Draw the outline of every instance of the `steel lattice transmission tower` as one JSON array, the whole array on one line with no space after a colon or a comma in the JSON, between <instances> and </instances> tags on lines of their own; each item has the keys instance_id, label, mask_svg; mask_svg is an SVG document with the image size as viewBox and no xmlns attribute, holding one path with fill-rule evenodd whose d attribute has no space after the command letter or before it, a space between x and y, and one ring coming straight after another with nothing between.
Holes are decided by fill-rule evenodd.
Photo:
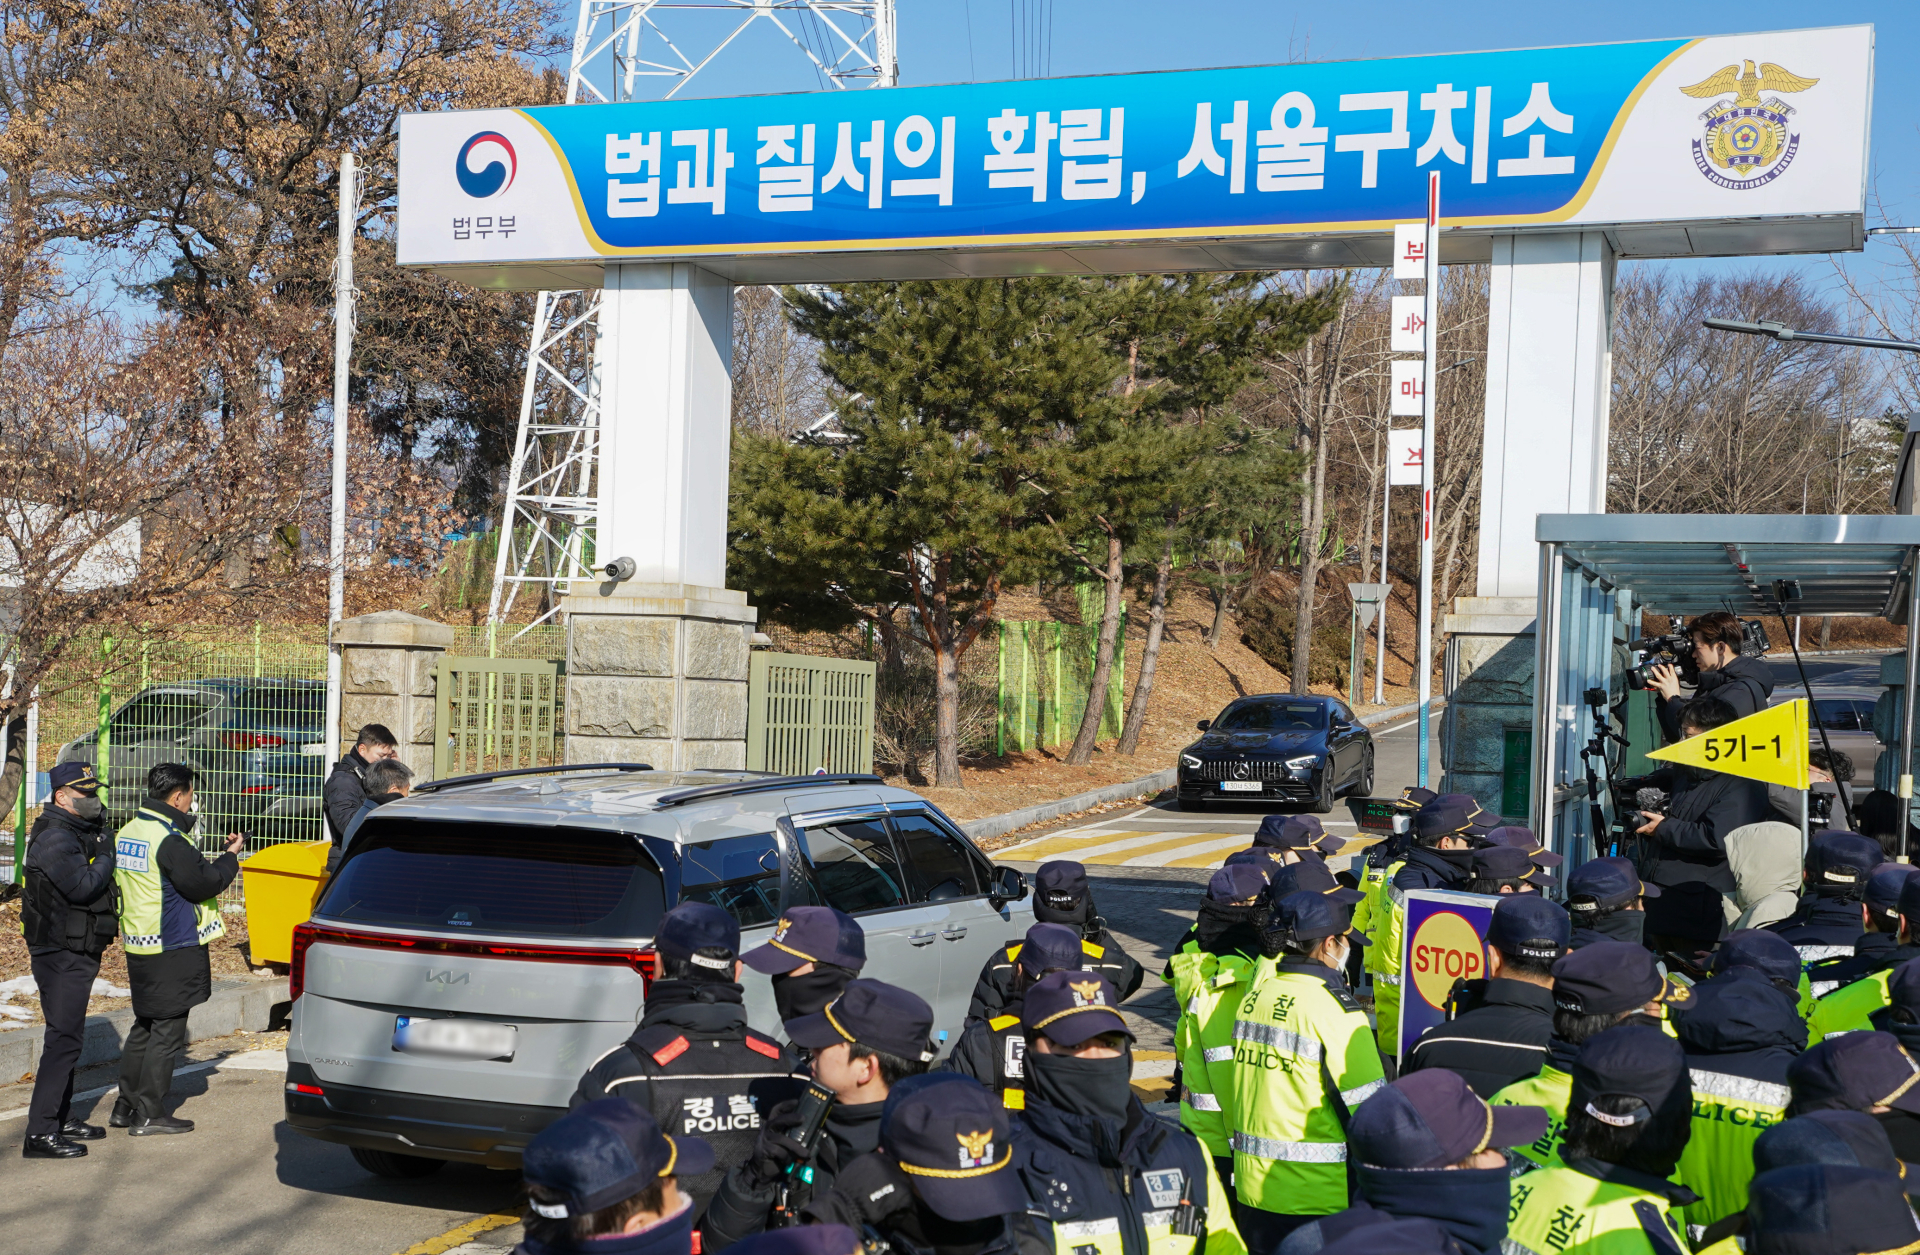
<instances>
[{"instance_id":1,"label":"steel lattice transmission tower","mask_svg":"<svg viewBox=\"0 0 1920 1255\"><path fill-rule=\"evenodd\" d=\"M597 351L600 290L541 291L537 298L497 551L488 622L504 622L523 588L539 588L544 604L536 624L553 616L560 585L594 577L588 566L597 511L600 398ZM894 85L898 78L893 0L581 0L569 71L566 104L633 101L640 79L668 80L661 98L673 98L758 23L768 23L805 56L822 82L834 88ZM723 38L696 60L684 51L695 33L708 38L723 30Z\"/></svg>"}]
</instances>

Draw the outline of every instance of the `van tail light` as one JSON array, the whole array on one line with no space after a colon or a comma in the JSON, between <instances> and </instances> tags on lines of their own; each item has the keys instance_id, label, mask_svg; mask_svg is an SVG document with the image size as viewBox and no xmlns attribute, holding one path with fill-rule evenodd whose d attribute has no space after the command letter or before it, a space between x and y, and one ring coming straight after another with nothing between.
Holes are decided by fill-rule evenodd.
<instances>
[{"instance_id":1,"label":"van tail light","mask_svg":"<svg viewBox=\"0 0 1920 1255\"><path fill-rule=\"evenodd\" d=\"M289 982L290 1002L297 1002L304 989L304 971L308 949L313 944L318 929L310 922L302 922L293 928L289 972Z\"/></svg>"},{"instance_id":2,"label":"van tail light","mask_svg":"<svg viewBox=\"0 0 1920 1255\"><path fill-rule=\"evenodd\" d=\"M302 1083L288 1082L285 1087L287 1092L313 1096L324 1097L324 1091L322 1087Z\"/></svg>"},{"instance_id":3,"label":"van tail light","mask_svg":"<svg viewBox=\"0 0 1920 1255\"><path fill-rule=\"evenodd\" d=\"M289 977L290 1001L298 1000L304 989L307 952L315 944L323 944L406 951L437 955L630 967L641 976L646 993L657 975L657 953L652 949L580 948L534 944L502 943L360 932L307 922L294 927Z\"/></svg>"}]
</instances>

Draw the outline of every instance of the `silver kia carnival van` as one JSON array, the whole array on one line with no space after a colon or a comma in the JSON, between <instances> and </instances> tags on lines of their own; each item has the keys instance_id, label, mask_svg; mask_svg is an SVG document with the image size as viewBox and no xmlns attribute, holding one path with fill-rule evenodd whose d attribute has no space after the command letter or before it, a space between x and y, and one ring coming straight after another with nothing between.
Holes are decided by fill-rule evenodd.
<instances>
[{"instance_id":1,"label":"silver kia carnival van","mask_svg":"<svg viewBox=\"0 0 1920 1255\"><path fill-rule=\"evenodd\" d=\"M658 772L640 765L597 765L434 781L371 814L293 944L286 1111L291 1128L348 1147L363 1167L382 1176L421 1176L452 1160L516 1168L525 1142L563 1111L583 1071L633 1031L654 969L652 933L669 904L695 899L726 907L743 925L743 947L759 943L791 904L828 903L860 919L868 940L867 976L915 990L933 1003L940 1048L958 1038L976 977L992 951L1023 935L1033 920L1025 878L1012 868L996 868L935 805L871 776L782 777L752 772ZM749 1022L777 1032L769 983L746 974Z\"/></svg>"}]
</instances>

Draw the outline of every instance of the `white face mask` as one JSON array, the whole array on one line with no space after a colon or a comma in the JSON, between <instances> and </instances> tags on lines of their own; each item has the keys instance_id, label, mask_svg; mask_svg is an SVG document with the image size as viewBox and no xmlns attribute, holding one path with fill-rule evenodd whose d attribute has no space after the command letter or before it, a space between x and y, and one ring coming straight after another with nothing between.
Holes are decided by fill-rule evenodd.
<instances>
[{"instance_id":1,"label":"white face mask","mask_svg":"<svg viewBox=\"0 0 1920 1255\"><path fill-rule=\"evenodd\" d=\"M1343 970L1346 966L1351 955L1352 943L1342 941L1337 958L1330 952L1328 958L1332 961L1331 966L1336 970Z\"/></svg>"}]
</instances>

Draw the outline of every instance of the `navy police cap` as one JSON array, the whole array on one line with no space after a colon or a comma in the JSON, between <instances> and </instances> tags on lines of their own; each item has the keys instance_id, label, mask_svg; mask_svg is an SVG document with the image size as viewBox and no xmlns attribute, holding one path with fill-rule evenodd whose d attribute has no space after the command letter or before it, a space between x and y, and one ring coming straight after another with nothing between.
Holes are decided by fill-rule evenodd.
<instances>
[{"instance_id":1,"label":"navy police cap","mask_svg":"<svg viewBox=\"0 0 1920 1255\"><path fill-rule=\"evenodd\" d=\"M1747 1213L1747 1250L1755 1255L1857 1255L1861 1252L1909 1252L1920 1248L1920 1226L1905 1196L1901 1177L1890 1172L1825 1164L1804 1164L1774 1169L1756 1176L1751 1183Z\"/></svg>"},{"instance_id":2,"label":"navy police cap","mask_svg":"<svg viewBox=\"0 0 1920 1255\"><path fill-rule=\"evenodd\" d=\"M1640 897L1653 898L1660 896L1660 887L1643 882L1630 860L1616 856L1591 859L1570 874L1567 883L1568 907L1578 919L1581 913L1623 907Z\"/></svg>"},{"instance_id":3,"label":"navy police cap","mask_svg":"<svg viewBox=\"0 0 1920 1255\"><path fill-rule=\"evenodd\" d=\"M534 1137L523 1153L523 1172L526 1182L552 1197L531 1204L540 1216L559 1220L598 1211L636 1195L660 1178L696 1176L711 1171L716 1160L711 1146L701 1138L669 1136L661 1131L651 1114L622 1097L594 1100L563 1115Z\"/></svg>"},{"instance_id":4,"label":"navy police cap","mask_svg":"<svg viewBox=\"0 0 1920 1255\"><path fill-rule=\"evenodd\" d=\"M1300 863L1276 869L1272 876L1272 896L1277 899L1295 892L1309 892L1319 894L1331 901L1346 906L1351 906L1364 899L1364 894L1341 884L1333 872L1321 861L1304 861Z\"/></svg>"},{"instance_id":5,"label":"navy police cap","mask_svg":"<svg viewBox=\"0 0 1920 1255\"><path fill-rule=\"evenodd\" d=\"M914 1191L939 1217L956 1223L1024 1212L1028 1203L1020 1175L1010 1169L1013 1150L1011 1129L1004 1106L975 1081L921 1086L884 1114L880 1144L911 1179Z\"/></svg>"},{"instance_id":6,"label":"navy police cap","mask_svg":"<svg viewBox=\"0 0 1920 1255\"><path fill-rule=\"evenodd\" d=\"M784 1022L788 1037L795 1045L818 1052L844 1042L858 1044L907 1061L932 1062L936 1055L930 1040L934 1018L931 1006L917 994L885 982L863 978L850 981L836 998L819 1012Z\"/></svg>"},{"instance_id":7,"label":"navy police cap","mask_svg":"<svg viewBox=\"0 0 1920 1255\"><path fill-rule=\"evenodd\" d=\"M1080 970L1084 966L1082 938L1077 930L1066 925L1051 923L1037 923L1030 927L1018 949L1016 961L1029 977L1037 978L1049 972L1067 970Z\"/></svg>"},{"instance_id":8,"label":"navy police cap","mask_svg":"<svg viewBox=\"0 0 1920 1255\"><path fill-rule=\"evenodd\" d=\"M1797 1115L1828 1108L1870 1112L1877 1105L1920 1115L1920 1096L1915 1084L1920 1077L1914 1060L1892 1034L1876 1031L1856 1031L1828 1037L1805 1051L1788 1066L1787 1079L1792 1096L1791 1111Z\"/></svg>"},{"instance_id":9,"label":"navy police cap","mask_svg":"<svg viewBox=\"0 0 1920 1255\"><path fill-rule=\"evenodd\" d=\"M1766 929L1757 928L1736 931L1725 936L1712 958L1711 970L1717 974L1740 966L1757 970L1770 980L1796 985L1803 969L1798 952L1790 942L1780 934Z\"/></svg>"},{"instance_id":10,"label":"navy police cap","mask_svg":"<svg viewBox=\"0 0 1920 1255\"><path fill-rule=\"evenodd\" d=\"M740 927L732 916L720 907L705 902L684 901L666 913L656 931L655 948L662 955L689 961L699 966L730 970L740 948ZM717 949L726 951L729 957L724 960L695 954L698 949Z\"/></svg>"},{"instance_id":11,"label":"navy police cap","mask_svg":"<svg viewBox=\"0 0 1920 1255\"><path fill-rule=\"evenodd\" d=\"M1027 991L1022 1006L1022 1021L1031 1032L1039 1032L1063 1046L1074 1047L1098 1035L1113 1032L1132 1034L1117 1010L1120 999L1112 984L1096 973L1064 971L1047 975Z\"/></svg>"},{"instance_id":12,"label":"navy police cap","mask_svg":"<svg viewBox=\"0 0 1920 1255\"><path fill-rule=\"evenodd\" d=\"M756 971L770 975L789 972L808 963L823 963L859 971L867 961L864 930L854 918L830 906L799 905L792 907L781 916L769 941L742 954L740 960Z\"/></svg>"},{"instance_id":13,"label":"navy police cap","mask_svg":"<svg viewBox=\"0 0 1920 1255\"><path fill-rule=\"evenodd\" d=\"M1526 1145L1541 1136L1549 1126L1549 1114L1543 1107L1507 1105L1492 1107L1479 1097L1456 1072L1435 1068L1412 1073L1378 1089L1357 1106L1347 1130L1350 1151L1361 1163L1388 1169L1430 1170L1449 1167L1487 1149Z\"/></svg>"},{"instance_id":14,"label":"navy police cap","mask_svg":"<svg viewBox=\"0 0 1920 1255\"><path fill-rule=\"evenodd\" d=\"M1209 882L1206 896L1215 903L1232 904L1256 897L1267 889L1267 879L1261 868L1249 862L1225 865L1214 874Z\"/></svg>"},{"instance_id":15,"label":"navy police cap","mask_svg":"<svg viewBox=\"0 0 1920 1255\"><path fill-rule=\"evenodd\" d=\"M1486 937L1487 944L1505 954L1545 961L1557 960L1565 954L1571 939L1572 924L1567 912L1558 904L1536 894L1503 895L1493 910Z\"/></svg>"}]
</instances>

